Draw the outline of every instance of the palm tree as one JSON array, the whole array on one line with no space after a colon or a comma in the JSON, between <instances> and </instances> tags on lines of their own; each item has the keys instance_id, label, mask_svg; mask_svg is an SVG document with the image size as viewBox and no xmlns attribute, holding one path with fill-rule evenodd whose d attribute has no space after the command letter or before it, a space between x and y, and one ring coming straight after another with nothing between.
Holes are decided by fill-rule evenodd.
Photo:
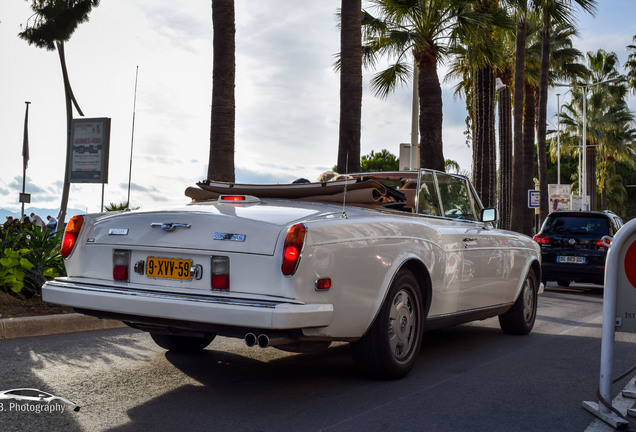
<instances>
[{"instance_id":1,"label":"palm tree","mask_svg":"<svg viewBox=\"0 0 636 432\"><path fill-rule=\"evenodd\" d=\"M362 11L361 0L342 0L341 11L341 53L338 65L340 69L340 116L339 129L338 168L341 173L360 172L360 146L362 91Z\"/></svg>"},{"instance_id":2,"label":"palm tree","mask_svg":"<svg viewBox=\"0 0 636 432\"><path fill-rule=\"evenodd\" d=\"M597 174L588 177L592 208L598 208L596 189L603 195L601 205L606 205L605 192L606 181L612 161L629 159L630 153L625 145L631 141L627 140L634 116L627 106L626 99L628 90L624 82L610 84L610 83L592 87L588 90L589 96L587 115L587 139L590 143L589 152L591 156L587 158L590 165L587 172ZM622 78L618 71L619 61L615 53L608 53L603 50L587 53L590 74L590 78L593 83Z\"/></svg>"},{"instance_id":3,"label":"palm tree","mask_svg":"<svg viewBox=\"0 0 636 432\"><path fill-rule=\"evenodd\" d=\"M523 233L530 234L532 223L531 214L528 210L526 200L527 190L532 189L530 174L524 169L527 165L526 160L531 159L532 155L526 155L523 143L523 128L525 89L525 65L528 15L527 0L520 0L516 10L516 24L515 57L513 103L513 151L514 155L511 182L514 178L512 190L511 229Z\"/></svg>"},{"instance_id":4,"label":"palm tree","mask_svg":"<svg viewBox=\"0 0 636 432\"><path fill-rule=\"evenodd\" d=\"M234 0L212 0L212 11L214 47L213 62L213 84L211 118L210 147L208 171L208 179L231 182L235 182L234 159L235 135L235 71L236 67L235 58L235 21Z\"/></svg>"},{"instance_id":5,"label":"palm tree","mask_svg":"<svg viewBox=\"0 0 636 432\"><path fill-rule=\"evenodd\" d=\"M473 96L471 114L473 118L473 183L486 208L497 204L497 194L495 121L496 69L505 61L501 58L504 54L502 29L509 27L509 20L500 7L498 0L479 0L474 3L474 12L484 15L484 23L478 30L480 36L467 41L469 57L472 73Z\"/></svg>"},{"instance_id":6,"label":"palm tree","mask_svg":"<svg viewBox=\"0 0 636 432\"><path fill-rule=\"evenodd\" d=\"M626 83L605 84L597 86L590 86L586 83L589 87L585 93L579 85L573 89L571 102L565 105L560 118L561 124L565 126L565 136L562 140L562 150L577 148L574 144L578 144L581 135L579 122L582 117L583 97L587 95L586 131L587 171L587 188L591 199L590 208L595 209L599 207L607 208L608 199L606 191L610 184L610 180L615 178L615 166L617 161L636 168L636 154L630 147L636 140L636 132L633 127L634 115L626 104L627 88ZM600 50L595 53L591 52L587 54L589 68L588 77L593 84L621 77L618 71L618 59L615 53L610 53ZM601 206L597 200L597 191L601 193Z\"/></svg>"},{"instance_id":7,"label":"palm tree","mask_svg":"<svg viewBox=\"0 0 636 432\"><path fill-rule=\"evenodd\" d=\"M628 85L632 91L632 92L636 93L636 35L633 38L633 44L631 44L626 47L628 52L629 52L627 61L623 67L628 71L627 73Z\"/></svg>"},{"instance_id":8,"label":"palm tree","mask_svg":"<svg viewBox=\"0 0 636 432\"><path fill-rule=\"evenodd\" d=\"M564 22L553 25L549 32L550 55L549 53L550 70L548 77L548 84L552 85L556 79L570 81L577 79L586 79L588 72L586 67L578 61L583 57L581 52L573 46L572 38L579 35L577 30L571 23ZM541 141L539 137L547 135L546 122L542 124L539 119L542 114L541 88L539 83L538 91L537 110L538 115L537 124L537 140L538 174L541 201L540 214L540 220L544 220L549 211L548 204L548 167L546 153L546 140ZM546 57L543 55L545 30L543 28L540 37L530 49L534 52L541 52L541 68Z\"/></svg>"},{"instance_id":9,"label":"palm tree","mask_svg":"<svg viewBox=\"0 0 636 432\"><path fill-rule=\"evenodd\" d=\"M512 22L496 0L476 0L473 4L473 11L483 17L482 23L469 38L460 38L461 45L453 46L451 50L452 57L451 70L445 79L460 78L459 84L455 87L455 95L466 94L467 125L472 143L473 154L472 169L473 184L484 205L493 207L498 200L495 126L495 110L496 92L495 79L498 71L505 61L503 44L505 32L512 29Z\"/></svg>"},{"instance_id":10,"label":"palm tree","mask_svg":"<svg viewBox=\"0 0 636 432\"><path fill-rule=\"evenodd\" d=\"M442 103L441 88L437 71L438 62L448 55L450 47L455 44L460 33L467 34L473 33L483 17L473 12L470 6L471 2L466 0L372 0L372 4L380 15L376 18L367 11L363 12L363 25L365 45L363 51L365 64L375 66L379 56L388 55L391 61L396 61L387 68L375 75L371 84L377 96L386 97L398 84L408 82L413 74L411 55L413 55L417 69L417 80L419 100L420 166L444 171L444 160L442 140Z\"/></svg>"},{"instance_id":11,"label":"palm tree","mask_svg":"<svg viewBox=\"0 0 636 432\"><path fill-rule=\"evenodd\" d=\"M573 25L574 13L573 0L535 0L536 9L541 12L542 26L541 38L542 42L540 76L538 98L537 141L537 150L539 157L539 177L541 193L540 215L541 221L548 215L548 192L546 150L546 126L550 63L551 45L551 31L555 23L563 23ZM596 0L574 0L583 10L593 15L596 10Z\"/></svg>"},{"instance_id":12,"label":"palm tree","mask_svg":"<svg viewBox=\"0 0 636 432\"><path fill-rule=\"evenodd\" d=\"M69 40L79 24L88 21L90 12L99 5L99 0L70 0L63 2L52 0L33 0L31 6L34 14L27 23L24 30L17 35L29 44L52 51L57 49L61 65L64 85L67 123L66 161L64 183L60 211L57 224L58 230L63 229L66 215L70 186L68 181L70 169L71 127L73 116L73 104L81 116L84 116L73 94L68 75L65 58L64 43Z\"/></svg>"}]
</instances>

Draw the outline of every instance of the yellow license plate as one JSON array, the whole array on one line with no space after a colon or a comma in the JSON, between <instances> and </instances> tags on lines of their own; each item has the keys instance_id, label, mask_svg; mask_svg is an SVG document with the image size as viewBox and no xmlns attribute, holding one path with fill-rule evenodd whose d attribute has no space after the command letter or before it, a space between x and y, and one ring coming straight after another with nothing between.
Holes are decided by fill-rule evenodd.
<instances>
[{"instance_id":1,"label":"yellow license plate","mask_svg":"<svg viewBox=\"0 0 636 432\"><path fill-rule=\"evenodd\" d=\"M147 257L146 272L147 277L176 279L183 280L191 280L191 274L190 270L193 262L190 260L153 257Z\"/></svg>"}]
</instances>

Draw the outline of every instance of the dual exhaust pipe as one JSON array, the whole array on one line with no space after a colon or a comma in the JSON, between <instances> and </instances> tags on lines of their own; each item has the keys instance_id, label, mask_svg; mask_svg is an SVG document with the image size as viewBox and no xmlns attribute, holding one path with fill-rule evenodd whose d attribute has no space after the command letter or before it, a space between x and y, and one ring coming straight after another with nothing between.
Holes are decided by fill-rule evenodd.
<instances>
[{"instance_id":1,"label":"dual exhaust pipe","mask_svg":"<svg viewBox=\"0 0 636 432\"><path fill-rule=\"evenodd\" d=\"M247 333L244 338L245 342L248 347L252 347L257 345L261 348L265 348L269 346L278 346L288 344L295 342L295 340L290 337L281 335L274 335L270 336L266 334L257 335L253 333Z\"/></svg>"}]
</instances>

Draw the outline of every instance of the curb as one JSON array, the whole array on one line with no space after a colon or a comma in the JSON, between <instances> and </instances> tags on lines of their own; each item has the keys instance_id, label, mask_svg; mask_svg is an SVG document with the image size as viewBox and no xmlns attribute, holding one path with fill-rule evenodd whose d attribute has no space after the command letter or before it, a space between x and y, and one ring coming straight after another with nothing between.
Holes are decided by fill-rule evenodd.
<instances>
[{"instance_id":1,"label":"curb","mask_svg":"<svg viewBox=\"0 0 636 432\"><path fill-rule=\"evenodd\" d=\"M0 319L0 340L26 337L68 333L74 332L106 329L121 328L126 327L126 325L118 321L97 318L74 313L69 314L61 314L55 315Z\"/></svg>"}]
</instances>

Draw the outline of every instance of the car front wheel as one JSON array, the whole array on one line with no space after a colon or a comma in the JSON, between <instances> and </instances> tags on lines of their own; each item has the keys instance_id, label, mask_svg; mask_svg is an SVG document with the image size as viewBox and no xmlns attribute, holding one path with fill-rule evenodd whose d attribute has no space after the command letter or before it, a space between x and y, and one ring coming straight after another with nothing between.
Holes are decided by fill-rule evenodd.
<instances>
[{"instance_id":1,"label":"car front wheel","mask_svg":"<svg viewBox=\"0 0 636 432\"><path fill-rule=\"evenodd\" d=\"M422 326L423 304L421 291L416 278L410 271L401 271L393 282L384 303L381 308L376 319L365 336L351 344L353 354L356 364L362 373L375 378L386 379L395 379L400 378L408 374L414 365L420 350L422 341Z\"/></svg>"},{"instance_id":2,"label":"car front wheel","mask_svg":"<svg viewBox=\"0 0 636 432\"><path fill-rule=\"evenodd\" d=\"M529 270L519 295L513 306L505 313L499 316L500 327L505 333L519 335L526 335L532 330L536 317L538 294L538 287L536 275L533 270Z\"/></svg>"}]
</instances>

